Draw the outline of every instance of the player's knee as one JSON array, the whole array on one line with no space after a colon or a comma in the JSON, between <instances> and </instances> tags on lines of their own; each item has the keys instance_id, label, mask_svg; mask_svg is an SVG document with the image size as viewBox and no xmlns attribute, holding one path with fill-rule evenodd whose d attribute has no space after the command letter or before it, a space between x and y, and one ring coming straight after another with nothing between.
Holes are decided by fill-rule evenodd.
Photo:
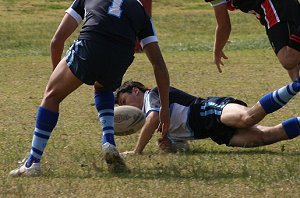
<instances>
[{"instance_id":1,"label":"player's knee","mask_svg":"<svg viewBox=\"0 0 300 198\"><path fill-rule=\"evenodd\" d=\"M296 67L298 63L299 62L293 61L295 60L289 59L288 57L284 59L281 59L279 60L282 65L286 70L290 70Z\"/></svg>"},{"instance_id":2,"label":"player's knee","mask_svg":"<svg viewBox=\"0 0 300 198\"><path fill-rule=\"evenodd\" d=\"M95 92L106 91L106 90L100 83L96 82L95 81L94 88Z\"/></svg>"},{"instance_id":3,"label":"player's knee","mask_svg":"<svg viewBox=\"0 0 300 198\"><path fill-rule=\"evenodd\" d=\"M247 114L245 114L241 116L241 123L240 121L241 128L249 128L256 124L257 124L256 120L251 116Z\"/></svg>"},{"instance_id":4,"label":"player's knee","mask_svg":"<svg viewBox=\"0 0 300 198\"><path fill-rule=\"evenodd\" d=\"M290 70L296 67L299 63L299 57L294 56L286 47L285 49L282 49L277 55L279 61L285 69Z\"/></svg>"},{"instance_id":5,"label":"player's knee","mask_svg":"<svg viewBox=\"0 0 300 198\"><path fill-rule=\"evenodd\" d=\"M257 135L255 141L254 139L252 147L256 147L266 145L267 140L266 139L264 133L261 133Z\"/></svg>"},{"instance_id":6,"label":"player's knee","mask_svg":"<svg viewBox=\"0 0 300 198\"><path fill-rule=\"evenodd\" d=\"M59 94L58 94L53 90L51 90L47 89L44 95L43 102L45 104L50 104L59 105L59 103L64 99L60 97Z\"/></svg>"}]
</instances>

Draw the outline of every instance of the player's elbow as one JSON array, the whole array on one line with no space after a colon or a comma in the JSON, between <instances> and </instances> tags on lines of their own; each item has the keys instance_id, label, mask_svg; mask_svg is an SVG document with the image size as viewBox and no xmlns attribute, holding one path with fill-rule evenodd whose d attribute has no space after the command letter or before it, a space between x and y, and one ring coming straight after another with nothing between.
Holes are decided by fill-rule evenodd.
<instances>
[{"instance_id":1,"label":"player's elbow","mask_svg":"<svg viewBox=\"0 0 300 198\"><path fill-rule=\"evenodd\" d=\"M159 124L159 116L158 112L153 111L147 116L145 125L143 126L148 125L149 127L149 125L153 127L153 128L157 128Z\"/></svg>"},{"instance_id":2,"label":"player's elbow","mask_svg":"<svg viewBox=\"0 0 300 198\"><path fill-rule=\"evenodd\" d=\"M51 40L50 45L51 50L54 50L64 45L64 40L54 36Z\"/></svg>"}]
</instances>

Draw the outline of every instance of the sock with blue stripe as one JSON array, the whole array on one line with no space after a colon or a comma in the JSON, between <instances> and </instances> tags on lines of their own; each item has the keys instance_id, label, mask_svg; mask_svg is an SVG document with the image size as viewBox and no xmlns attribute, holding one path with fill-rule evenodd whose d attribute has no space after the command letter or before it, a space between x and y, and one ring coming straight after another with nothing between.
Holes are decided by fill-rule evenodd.
<instances>
[{"instance_id":1,"label":"sock with blue stripe","mask_svg":"<svg viewBox=\"0 0 300 198\"><path fill-rule=\"evenodd\" d=\"M35 163L40 162L43 152L50 137L51 133L56 125L58 119L59 113L51 111L40 106L37 111L36 126L34 132L30 154L27 161L26 166L26 167L30 167L32 163Z\"/></svg>"},{"instance_id":2,"label":"sock with blue stripe","mask_svg":"<svg viewBox=\"0 0 300 198\"><path fill-rule=\"evenodd\" d=\"M94 98L97 111L98 111L98 115L100 123L101 123L103 135L102 140L102 144L106 144L104 143L108 142L111 144L116 145L114 139L114 96L112 91L103 91L99 92L95 92Z\"/></svg>"},{"instance_id":3,"label":"sock with blue stripe","mask_svg":"<svg viewBox=\"0 0 300 198\"><path fill-rule=\"evenodd\" d=\"M283 127L284 128L287 135L289 139L292 139L300 135L300 117L293 117L295 118L291 118L287 120L282 123Z\"/></svg>"},{"instance_id":4,"label":"sock with blue stripe","mask_svg":"<svg viewBox=\"0 0 300 198\"><path fill-rule=\"evenodd\" d=\"M300 90L300 85L299 78L298 80L286 86L281 88L262 97L259 101L266 113L271 113L279 109L289 102L288 101L294 97Z\"/></svg>"}]
</instances>

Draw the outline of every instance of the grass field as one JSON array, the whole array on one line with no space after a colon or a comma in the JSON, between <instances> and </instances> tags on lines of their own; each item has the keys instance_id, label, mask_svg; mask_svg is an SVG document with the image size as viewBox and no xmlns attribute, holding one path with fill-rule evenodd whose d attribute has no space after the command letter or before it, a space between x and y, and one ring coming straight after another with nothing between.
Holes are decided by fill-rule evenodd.
<instances>
[{"instance_id":1,"label":"grass field","mask_svg":"<svg viewBox=\"0 0 300 198\"><path fill-rule=\"evenodd\" d=\"M58 125L50 139L42 161L42 176L35 178L7 178L9 171L17 167L17 162L29 151L34 127L36 110L41 101L44 89L51 72L51 66L49 54L49 45L51 38L67 8L72 1L68 0L0 0L0 47L1 51L0 60L0 197L273 197L300 197L300 138L258 148L248 149L219 146L209 140L195 141L191 143L191 151L187 153L167 154L159 154L155 140L160 136L156 133L147 146L143 155L126 158L126 162L132 173L115 175L109 173L102 159L100 149L101 131L93 101L93 87L83 86L73 93L62 103ZM160 45L169 69L172 85L191 93L202 97L213 96L231 96L242 99L250 105L254 105L261 96L288 83L289 78L276 59L265 35L264 29L253 16L235 12L231 13L232 25L231 43L226 48L226 53L229 57L221 75L212 62L212 51L215 23L213 9L201 0L194 1L182 0L153 0L152 8L153 20L160 41ZM143 53L139 53L123 80L135 79L151 87L156 85L151 66ZM297 95L287 106L266 118L261 124L268 125L275 125L290 117L299 116L300 99ZM131 150L134 146L139 134L124 137L115 137L120 151ZM76 37L75 33L66 43L66 50Z\"/></svg>"}]
</instances>

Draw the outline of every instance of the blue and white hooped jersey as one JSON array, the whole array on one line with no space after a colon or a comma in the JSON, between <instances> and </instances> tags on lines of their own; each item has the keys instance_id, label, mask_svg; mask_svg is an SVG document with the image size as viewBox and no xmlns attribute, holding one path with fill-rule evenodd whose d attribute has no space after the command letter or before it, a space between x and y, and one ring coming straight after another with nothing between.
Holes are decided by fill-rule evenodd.
<instances>
[{"instance_id":1,"label":"blue and white hooped jersey","mask_svg":"<svg viewBox=\"0 0 300 198\"><path fill-rule=\"evenodd\" d=\"M170 126L168 132L168 137L172 140L188 140L195 139L193 131L189 129L188 122L189 110L190 106L196 102L198 98L194 96L188 94L182 91L172 87L170 87L169 101L170 109ZM159 112L160 108L160 100L158 90L159 89L155 88L154 89L146 91L144 95L144 105L142 110L144 111L147 117L151 111L155 111Z\"/></svg>"},{"instance_id":2,"label":"blue and white hooped jersey","mask_svg":"<svg viewBox=\"0 0 300 198\"><path fill-rule=\"evenodd\" d=\"M97 41L101 41L103 37L115 42L119 45L128 45L133 48L135 45L136 38L138 38L142 47L150 43L158 41L151 19L141 4L139 0L75 0L71 6L65 11L69 14L76 20L78 24L85 18L79 37L81 39Z\"/></svg>"}]
</instances>

